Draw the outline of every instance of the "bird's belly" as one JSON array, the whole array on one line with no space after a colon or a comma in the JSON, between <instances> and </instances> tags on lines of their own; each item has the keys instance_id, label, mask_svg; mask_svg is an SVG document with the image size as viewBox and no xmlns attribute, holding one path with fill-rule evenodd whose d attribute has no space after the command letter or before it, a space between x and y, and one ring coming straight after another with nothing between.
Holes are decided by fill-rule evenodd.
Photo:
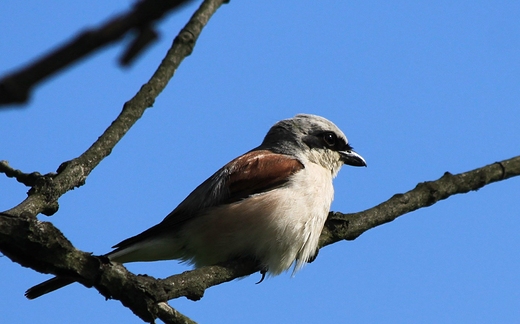
<instances>
[{"instance_id":1,"label":"bird's belly","mask_svg":"<svg viewBox=\"0 0 520 324\"><path fill-rule=\"evenodd\" d=\"M260 194L254 195L238 202L214 208L185 225L181 233L185 246L185 258L200 266L222 262L238 257L251 257L256 259L273 274L278 274L288 269L295 260L297 260L295 271L299 269L305 262L315 254L320 234L329 211L333 196L332 178L330 172L315 164L310 164L303 170L294 175L288 185Z\"/></svg>"}]
</instances>

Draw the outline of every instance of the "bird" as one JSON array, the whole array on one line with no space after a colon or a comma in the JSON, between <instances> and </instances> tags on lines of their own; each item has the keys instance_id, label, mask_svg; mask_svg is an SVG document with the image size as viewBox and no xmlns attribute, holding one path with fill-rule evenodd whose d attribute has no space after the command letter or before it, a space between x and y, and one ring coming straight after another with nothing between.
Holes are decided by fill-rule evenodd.
<instances>
[{"instance_id":1,"label":"bird","mask_svg":"<svg viewBox=\"0 0 520 324\"><path fill-rule=\"evenodd\" d=\"M293 117L279 121L272 126L259 146L227 163L190 193L179 205L158 224L113 246L114 250L104 255L112 262L123 263L145 261L170 260L176 259L199 267L217 264L239 258L252 258L258 262L262 270L262 281L266 273L274 276L286 271L294 265L293 274L314 258L318 250L318 241L332 203L334 194L333 181L342 165L367 166L363 157L354 151L343 132L333 123L324 117L308 114L299 114ZM74 279L57 276L26 290L26 298L33 299L72 283Z\"/></svg>"}]
</instances>

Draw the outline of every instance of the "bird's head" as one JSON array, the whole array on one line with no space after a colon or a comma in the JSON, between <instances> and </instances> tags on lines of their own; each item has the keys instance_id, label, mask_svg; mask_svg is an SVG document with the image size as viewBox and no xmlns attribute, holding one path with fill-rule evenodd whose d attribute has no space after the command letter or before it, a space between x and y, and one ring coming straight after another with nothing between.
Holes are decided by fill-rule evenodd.
<instances>
[{"instance_id":1,"label":"bird's head","mask_svg":"<svg viewBox=\"0 0 520 324\"><path fill-rule=\"evenodd\" d=\"M280 121L273 126L266 135L261 147L266 148L278 153L293 155L302 160L318 164L331 171L332 175L335 176L343 164L354 166L366 166L365 160L357 153L352 148L343 132L332 122L322 117L308 114L299 114L294 117Z\"/></svg>"}]
</instances>

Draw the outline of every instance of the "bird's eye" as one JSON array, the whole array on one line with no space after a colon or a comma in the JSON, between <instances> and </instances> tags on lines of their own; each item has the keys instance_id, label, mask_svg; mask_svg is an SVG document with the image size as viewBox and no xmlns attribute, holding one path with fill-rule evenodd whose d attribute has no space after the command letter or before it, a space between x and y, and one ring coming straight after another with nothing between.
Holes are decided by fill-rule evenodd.
<instances>
[{"instance_id":1,"label":"bird's eye","mask_svg":"<svg viewBox=\"0 0 520 324\"><path fill-rule=\"evenodd\" d=\"M323 135L323 140L327 146L332 147L334 147L335 146L337 141L337 137L334 133L328 132L324 134Z\"/></svg>"}]
</instances>

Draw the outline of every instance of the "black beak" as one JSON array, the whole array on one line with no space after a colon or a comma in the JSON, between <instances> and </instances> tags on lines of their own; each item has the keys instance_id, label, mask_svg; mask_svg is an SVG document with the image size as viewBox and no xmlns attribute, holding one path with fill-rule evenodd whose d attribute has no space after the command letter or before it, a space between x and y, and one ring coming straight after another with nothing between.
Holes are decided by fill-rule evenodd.
<instances>
[{"instance_id":1,"label":"black beak","mask_svg":"<svg viewBox=\"0 0 520 324\"><path fill-rule=\"evenodd\" d=\"M363 157L354 151L352 150L348 150L346 151L339 151L339 153L344 164L352 166L356 166L360 167L363 166L367 166L366 162Z\"/></svg>"}]
</instances>

